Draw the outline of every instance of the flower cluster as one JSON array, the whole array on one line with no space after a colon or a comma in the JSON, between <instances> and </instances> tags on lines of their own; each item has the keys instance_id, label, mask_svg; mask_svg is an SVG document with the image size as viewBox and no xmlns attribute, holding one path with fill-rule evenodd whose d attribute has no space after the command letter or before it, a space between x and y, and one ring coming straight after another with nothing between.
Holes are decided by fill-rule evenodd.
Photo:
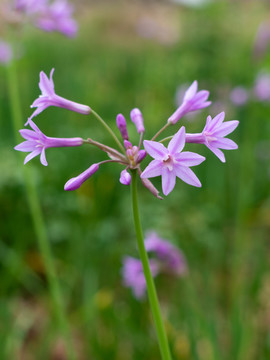
<instances>
[{"instance_id":1,"label":"flower cluster","mask_svg":"<svg viewBox=\"0 0 270 360\"><path fill-rule=\"evenodd\" d=\"M250 88L246 88L242 86L238 86L232 89L230 95L230 99L234 105L238 106L242 106L246 104L249 100L263 102L270 102L270 76L269 72L262 70L257 75L254 82L253 86Z\"/></svg>"},{"instance_id":2,"label":"flower cluster","mask_svg":"<svg viewBox=\"0 0 270 360\"><path fill-rule=\"evenodd\" d=\"M77 32L77 24L72 17L73 13L73 8L70 3L66 0L55 0L51 1L47 0L16 0L15 7L16 10L23 15L25 15L28 21L32 22L35 26L43 30L48 32L57 31L69 37L75 36Z\"/></svg>"},{"instance_id":3,"label":"flower cluster","mask_svg":"<svg viewBox=\"0 0 270 360\"><path fill-rule=\"evenodd\" d=\"M11 47L7 42L0 40L0 64L7 64L12 60L13 56L12 48Z\"/></svg>"},{"instance_id":4,"label":"flower cluster","mask_svg":"<svg viewBox=\"0 0 270 360\"><path fill-rule=\"evenodd\" d=\"M27 140L16 146L15 150L31 152L26 158L25 163L40 154L42 164L46 166L45 149L53 147L80 146L84 144L89 144L97 147L106 153L109 159L93 164L79 175L67 181L64 188L69 191L77 189L98 170L101 164L116 162L124 166L119 179L122 185L129 185L131 181L130 171L138 171L143 185L157 197L161 199L159 192L149 179L160 175L162 179L162 188L164 195L168 195L175 186L177 177L188 184L197 187L201 187L201 182L190 167L197 166L204 161L205 157L193 152L183 150L187 143L203 144L217 156L224 163L225 159L222 149L228 150L237 149L237 143L225 137L232 132L240 123L236 120L224 122L225 116L224 111L214 117L208 116L204 127L201 133L188 134L183 126L172 136L158 141L154 141L161 133L166 128L175 124L186 114L206 107L210 105L210 101L207 101L209 94L206 90L198 91L198 85L196 81L186 91L183 102L168 120L164 127L159 130L151 140L143 140L145 132L144 121L141 111L137 108L133 109L130 114L130 119L134 124L139 136L138 145L134 145L129 138L126 119L121 113L116 116L116 123L122 138L122 144L110 127L88 106L68 100L56 94L54 88L53 76L54 68L49 77L41 70L39 86L42 94L30 105L36 109L25 124L30 126L33 130L21 130L21 135ZM119 147L120 151L89 138L85 139L80 138L62 139L46 137L33 122L33 118L50 106L54 106L63 108L86 115L93 114L111 134ZM148 153L153 159L142 172L141 164ZM167 147L162 143L170 139Z\"/></svg>"},{"instance_id":5,"label":"flower cluster","mask_svg":"<svg viewBox=\"0 0 270 360\"><path fill-rule=\"evenodd\" d=\"M151 257L149 261L152 276L155 277L159 274L166 274L178 276L184 276L187 272L187 266L185 258L181 251L167 240L161 238L154 232L147 234L145 241L145 246L146 250ZM137 299L141 299L145 295L146 289L146 284L141 261L135 258L126 255L123 260L123 266L122 271L123 281L125 286L131 288L134 295Z\"/></svg>"}]
</instances>

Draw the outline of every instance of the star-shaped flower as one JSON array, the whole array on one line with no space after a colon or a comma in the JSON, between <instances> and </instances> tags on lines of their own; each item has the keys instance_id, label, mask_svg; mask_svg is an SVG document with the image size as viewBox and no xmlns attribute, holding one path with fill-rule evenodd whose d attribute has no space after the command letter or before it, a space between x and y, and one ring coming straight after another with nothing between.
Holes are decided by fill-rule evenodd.
<instances>
[{"instance_id":1,"label":"star-shaped flower","mask_svg":"<svg viewBox=\"0 0 270 360\"><path fill-rule=\"evenodd\" d=\"M33 158L40 155L40 160L43 165L46 166L48 165L45 154L45 149L52 147L65 147L80 146L84 143L82 138L58 138L48 137L43 134L33 121L29 119L29 124L33 130L26 129L20 130L20 134L27 140L21 143L13 149L24 152L31 152L26 157L24 163L25 164Z\"/></svg>"},{"instance_id":2,"label":"star-shaped flower","mask_svg":"<svg viewBox=\"0 0 270 360\"><path fill-rule=\"evenodd\" d=\"M201 184L195 173L188 167L198 165L206 159L202 156L192 152L181 152L185 144L185 128L181 127L179 131L175 134L169 143L167 148L162 144L158 142L144 140L144 147L147 153L154 159L146 168L141 175L141 178L150 178L162 175L162 188L164 195L168 195L174 188L176 181L176 177L178 177L185 182L196 187L201 187Z\"/></svg>"},{"instance_id":3,"label":"star-shaped flower","mask_svg":"<svg viewBox=\"0 0 270 360\"><path fill-rule=\"evenodd\" d=\"M87 115L90 114L91 110L89 106L88 106L71 101L59 96L55 93L54 86L53 78L54 68L50 71L50 78L48 78L46 74L42 71L40 73L40 78L39 87L41 91L41 95L35 100L31 106L31 108L37 108L31 116L30 119L37 115L50 106L54 106L58 107L65 108L72 111ZM29 119L25 124L26 126L29 122Z\"/></svg>"},{"instance_id":4,"label":"star-shaped flower","mask_svg":"<svg viewBox=\"0 0 270 360\"><path fill-rule=\"evenodd\" d=\"M232 150L238 148L238 145L232 140L224 137L234 131L237 126L238 126L239 122L238 120L234 120L225 122L223 122L225 118L225 112L220 113L212 119L210 115L207 118L206 124L202 132L205 139L205 145L223 162L225 162L225 157L223 153L220 149Z\"/></svg>"},{"instance_id":5,"label":"star-shaped flower","mask_svg":"<svg viewBox=\"0 0 270 360\"><path fill-rule=\"evenodd\" d=\"M174 124L187 113L202 109L209 106L211 102L207 100L209 96L209 91L205 90L200 90L202 91L197 92L198 88L198 84L196 80L195 80L185 93L181 106L169 117L168 122L168 123L173 124Z\"/></svg>"}]
</instances>

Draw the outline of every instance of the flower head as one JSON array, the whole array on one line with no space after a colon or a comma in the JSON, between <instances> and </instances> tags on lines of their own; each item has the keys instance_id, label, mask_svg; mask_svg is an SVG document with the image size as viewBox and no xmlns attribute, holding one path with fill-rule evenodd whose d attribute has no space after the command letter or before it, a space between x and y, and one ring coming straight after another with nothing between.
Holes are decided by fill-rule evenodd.
<instances>
[{"instance_id":1,"label":"flower head","mask_svg":"<svg viewBox=\"0 0 270 360\"><path fill-rule=\"evenodd\" d=\"M212 119L211 116L207 116L207 121L202 133L205 139L205 145L223 162L225 162L225 157L223 153L220 149L232 150L238 148L238 145L232 140L224 137L234 131L238 125L240 121L235 120L223 122L225 118L225 114L223 111Z\"/></svg>"},{"instance_id":2,"label":"flower head","mask_svg":"<svg viewBox=\"0 0 270 360\"><path fill-rule=\"evenodd\" d=\"M143 271L143 267L141 261L137 259L132 257L126 256L123 261L122 276L123 274L124 285L131 288L135 297L138 299L142 298L145 294L146 290L146 283ZM158 273L159 268L157 263L151 259L149 262L151 273L154 278Z\"/></svg>"},{"instance_id":3,"label":"flower head","mask_svg":"<svg viewBox=\"0 0 270 360\"><path fill-rule=\"evenodd\" d=\"M159 263L160 269L165 272L168 272L172 274L179 275L186 273L187 269L187 265L184 256L180 250L168 241L164 239L160 238L156 232L152 232L146 235L145 242L145 248L148 253L153 253L156 257Z\"/></svg>"},{"instance_id":4,"label":"flower head","mask_svg":"<svg viewBox=\"0 0 270 360\"><path fill-rule=\"evenodd\" d=\"M270 74L265 72L262 72L257 76L254 88L254 93L256 98L261 101L270 101Z\"/></svg>"},{"instance_id":5,"label":"flower head","mask_svg":"<svg viewBox=\"0 0 270 360\"><path fill-rule=\"evenodd\" d=\"M187 274L187 266L185 258L182 252L168 241L159 237L156 232L150 232L145 239L145 248L151 257L149 260L150 269L153 277L154 277L162 273L172 275L181 276ZM123 262L122 274L125 286L131 288L135 297L140 300L145 295L146 289L146 282L141 261L133 257L125 256Z\"/></svg>"},{"instance_id":6,"label":"flower head","mask_svg":"<svg viewBox=\"0 0 270 360\"><path fill-rule=\"evenodd\" d=\"M241 106L246 104L249 98L249 93L246 88L245 88L242 86L238 86L234 88L233 88L230 94L230 100L237 106Z\"/></svg>"},{"instance_id":7,"label":"flower head","mask_svg":"<svg viewBox=\"0 0 270 360\"><path fill-rule=\"evenodd\" d=\"M158 142L145 140L144 145L146 152L154 159L146 168L141 175L141 178L149 178L158 176L162 176L162 189L164 194L167 195L173 190L176 182L176 177L178 177L188 184L201 188L201 184L195 173L188 167L198 165L206 159L204 157L192 152L181 152L185 144L185 128L181 127L179 131L175 134L169 143L168 148L167 148L162 144Z\"/></svg>"},{"instance_id":8,"label":"flower head","mask_svg":"<svg viewBox=\"0 0 270 360\"><path fill-rule=\"evenodd\" d=\"M177 122L187 113L202 109L209 106L211 102L207 100L209 96L209 91L203 90L197 92L198 88L198 84L195 80L185 93L182 104L180 106L168 119L168 123L173 124Z\"/></svg>"},{"instance_id":9,"label":"flower head","mask_svg":"<svg viewBox=\"0 0 270 360\"><path fill-rule=\"evenodd\" d=\"M24 163L25 164L33 158L40 155L40 160L43 165L46 166L48 165L45 154L45 150L50 147L67 147L80 146L84 143L82 138L54 138L45 136L35 124L32 120L29 120L29 124L33 130L26 129L20 130L20 134L27 140L21 143L13 149L24 152L31 152L26 157Z\"/></svg>"},{"instance_id":10,"label":"flower head","mask_svg":"<svg viewBox=\"0 0 270 360\"><path fill-rule=\"evenodd\" d=\"M76 112L87 115L92 111L89 106L84 105L71 101L59 96L55 94L53 78L54 68L50 71L50 78L48 78L46 74L42 71L40 73L40 78L39 87L41 91L41 95L35 100L31 106L31 108L37 108L31 116L30 119L37 115L50 106L54 106L64 108ZM27 125L29 120L24 124Z\"/></svg>"},{"instance_id":11,"label":"flower head","mask_svg":"<svg viewBox=\"0 0 270 360\"><path fill-rule=\"evenodd\" d=\"M12 59L13 58L13 54L11 46L6 42L0 40L0 64L8 64Z\"/></svg>"},{"instance_id":12,"label":"flower head","mask_svg":"<svg viewBox=\"0 0 270 360\"><path fill-rule=\"evenodd\" d=\"M46 0L17 0L15 6L16 10L26 14L35 26L47 32L57 31L63 34L68 37L72 37L76 35L78 28L76 21L72 17L73 13L73 9L72 5L65 0L56 0L52 1Z\"/></svg>"},{"instance_id":13,"label":"flower head","mask_svg":"<svg viewBox=\"0 0 270 360\"><path fill-rule=\"evenodd\" d=\"M78 28L76 21L72 17L73 11L73 7L65 0L56 0L45 8L40 13L36 21L36 25L41 29L48 32L56 31L60 32L69 37L72 37L76 35Z\"/></svg>"}]
</instances>

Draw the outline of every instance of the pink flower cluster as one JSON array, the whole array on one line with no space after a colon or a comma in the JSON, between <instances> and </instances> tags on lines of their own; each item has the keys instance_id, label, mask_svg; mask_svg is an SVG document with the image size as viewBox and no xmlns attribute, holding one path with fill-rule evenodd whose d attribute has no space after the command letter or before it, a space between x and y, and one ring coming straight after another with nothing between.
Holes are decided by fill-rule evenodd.
<instances>
[{"instance_id":1,"label":"pink flower cluster","mask_svg":"<svg viewBox=\"0 0 270 360\"><path fill-rule=\"evenodd\" d=\"M161 198L158 191L149 179L155 177L161 176L163 195L167 195L174 189L177 177L191 186L201 187L201 182L191 168L200 164L204 161L205 157L191 151L183 151L187 143L203 144L217 156L224 163L225 157L222 150L230 150L237 149L237 144L226 136L235 130L239 122L235 120L224 122L226 113L222 112L214 117L208 116L204 127L201 133L188 134L183 126L172 136L158 141L154 141L164 129L177 123L187 113L202 109L212 104L208 100L209 92L205 90L198 91L198 85L196 81L187 90L182 103L168 120L166 125L150 140L143 140L145 132L144 121L141 111L137 108L131 110L130 117L136 128L139 135L138 145L133 145L129 138L126 120L122 114L117 114L116 123L123 141L123 146L119 141L113 131L109 130L117 141L121 151L100 143L90 138L84 140L81 138L61 139L46 137L33 122L33 118L50 106L60 107L86 115L92 113L104 123L102 119L88 106L68 100L56 94L54 88L53 76L54 68L49 77L41 70L39 86L42 94L30 105L36 109L25 124L31 126L32 130L21 130L21 135L27 140L14 149L31 153L26 157L25 163L40 154L42 164L46 166L45 149L50 147L77 146L88 144L98 147L108 155L109 159L93 164L79 175L69 180L65 185L65 190L76 190L90 177L98 170L101 164L116 162L125 167L120 176L120 182L124 185L129 185L131 181L130 171L138 170L143 185L154 194L157 198ZM140 165L148 153L153 159L142 172ZM167 147L162 143L170 139ZM143 143L144 149L141 148Z\"/></svg>"},{"instance_id":2,"label":"pink flower cluster","mask_svg":"<svg viewBox=\"0 0 270 360\"><path fill-rule=\"evenodd\" d=\"M69 37L72 37L76 35L78 29L77 24L73 18L73 8L71 4L66 0L16 0L15 6L16 10L24 15L37 27L43 30L48 32L57 31Z\"/></svg>"},{"instance_id":3,"label":"pink flower cluster","mask_svg":"<svg viewBox=\"0 0 270 360\"><path fill-rule=\"evenodd\" d=\"M177 276L184 276L187 272L187 266L185 258L182 252L177 247L173 245L167 240L161 238L154 232L150 232L145 239L145 246L146 250L151 257L149 261L152 276L155 277L159 274L167 274ZM138 300L144 297L146 290L146 284L141 261L135 258L128 256L123 259L122 277L125 286L131 288L134 295Z\"/></svg>"}]
</instances>

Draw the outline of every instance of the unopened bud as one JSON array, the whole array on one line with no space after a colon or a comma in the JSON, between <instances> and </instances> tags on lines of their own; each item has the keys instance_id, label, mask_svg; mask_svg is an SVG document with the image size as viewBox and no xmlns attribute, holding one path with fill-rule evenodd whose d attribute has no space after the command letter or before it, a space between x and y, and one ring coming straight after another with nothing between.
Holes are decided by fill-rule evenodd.
<instances>
[{"instance_id":1,"label":"unopened bud","mask_svg":"<svg viewBox=\"0 0 270 360\"><path fill-rule=\"evenodd\" d=\"M132 148L132 145L130 141L126 140L124 140L124 145L126 149Z\"/></svg>"},{"instance_id":2,"label":"unopened bud","mask_svg":"<svg viewBox=\"0 0 270 360\"><path fill-rule=\"evenodd\" d=\"M126 185L130 185L131 181L131 175L126 171L128 170L123 170L121 173L120 178L119 180L121 184Z\"/></svg>"},{"instance_id":3,"label":"unopened bud","mask_svg":"<svg viewBox=\"0 0 270 360\"><path fill-rule=\"evenodd\" d=\"M69 179L63 188L67 191L72 191L77 189L89 178L99 169L99 164L93 164L86 170L82 173L76 177Z\"/></svg>"},{"instance_id":4,"label":"unopened bud","mask_svg":"<svg viewBox=\"0 0 270 360\"><path fill-rule=\"evenodd\" d=\"M139 150L138 154L137 163L139 163L145 158L147 154L145 150Z\"/></svg>"},{"instance_id":5,"label":"unopened bud","mask_svg":"<svg viewBox=\"0 0 270 360\"><path fill-rule=\"evenodd\" d=\"M138 133L140 134L145 132L145 130L143 122L143 117L141 111L137 108L136 108L132 110L130 114L131 120L135 125Z\"/></svg>"},{"instance_id":6,"label":"unopened bud","mask_svg":"<svg viewBox=\"0 0 270 360\"><path fill-rule=\"evenodd\" d=\"M128 135L126 123L125 117L121 114L118 114L116 118L116 123L119 130L123 139L126 140L128 140Z\"/></svg>"}]
</instances>

